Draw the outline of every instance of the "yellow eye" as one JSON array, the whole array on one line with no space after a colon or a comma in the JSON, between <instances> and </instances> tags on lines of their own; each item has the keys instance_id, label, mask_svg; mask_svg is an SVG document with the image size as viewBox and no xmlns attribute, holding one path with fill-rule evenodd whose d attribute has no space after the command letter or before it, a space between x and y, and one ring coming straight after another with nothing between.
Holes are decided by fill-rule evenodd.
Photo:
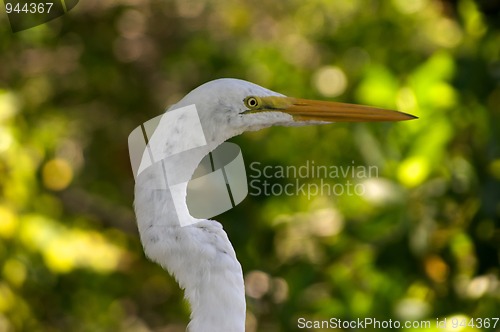
<instances>
[{"instance_id":1,"label":"yellow eye","mask_svg":"<svg viewBox=\"0 0 500 332\"><path fill-rule=\"evenodd\" d=\"M260 105L260 100L258 97L250 96L246 98L245 97L244 102L245 106L249 108L250 109L255 109L259 107Z\"/></svg>"}]
</instances>

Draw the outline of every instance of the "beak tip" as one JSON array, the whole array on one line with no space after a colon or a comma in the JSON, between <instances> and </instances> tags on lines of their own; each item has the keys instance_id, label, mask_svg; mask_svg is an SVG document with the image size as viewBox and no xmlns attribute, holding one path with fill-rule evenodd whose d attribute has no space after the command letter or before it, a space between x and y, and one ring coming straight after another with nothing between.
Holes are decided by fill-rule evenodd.
<instances>
[{"instance_id":1,"label":"beak tip","mask_svg":"<svg viewBox=\"0 0 500 332\"><path fill-rule=\"evenodd\" d=\"M405 114L407 117L408 118L404 120L412 120L419 119L419 117L411 114L406 113L402 113Z\"/></svg>"}]
</instances>

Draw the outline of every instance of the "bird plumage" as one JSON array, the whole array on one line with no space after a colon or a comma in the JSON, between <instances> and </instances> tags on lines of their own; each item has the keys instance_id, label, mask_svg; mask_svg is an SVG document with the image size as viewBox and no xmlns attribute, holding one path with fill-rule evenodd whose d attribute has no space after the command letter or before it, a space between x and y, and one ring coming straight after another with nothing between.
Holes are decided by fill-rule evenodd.
<instances>
[{"instance_id":1,"label":"bird plumage","mask_svg":"<svg viewBox=\"0 0 500 332\"><path fill-rule=\"evenodd\" d=\"M218 79L200 86L189 93L180 101L168 109L167 113L192 105L196 107L206 145L202 148L190 148L190 140L197 139L192 133L190 120L184 116L177 117L174 124L166 127L158 126L150 140L150 150L169 157L154 163L140 172L136 179L135 198L134 205L141 239L146 255L173 275L185 293L192 310L191 319L187 329L192 332L241 332L245 330L246 309L242 268L236 257L235 252L221 224L216 221L196 219L190 215L186 202L187 182L204 156L228 139L247 131L252 131L275 125L293 126L331 122L335 120L345 121L351 115L335 103L300 100L287 97L249 82L235 79ZM357 111L355 121L372 118L374 114L383 111L366 107L358 110L356 106L348 105L348 111ZM384 115L390 121L405 120L411 117L395 112L384 111ZM256 96L261 105L244 103L250 96ZM308 117L307 112L314 109L314 116ZM174 151L186 151L179 154Z\"/></svg>"},{"instance_id":2,"label":"bird plumage","mask_svg":"<svg viewBox=\"0 0 500 332\"><path fill-rule=\"evenodd\" d=\"M170 195L181 195L181 200L185 202L187 186L176 192L159 189L150 189L157 187L157 182L161 181L162 167L167 170L167 176L179 171L192 174L207 151L183 154L176 158L170 158L162 166L158 163L146 169L137 179L134 204L141 238L146 255L173 275L185 292L185 296L190 304L192 311L189 331L197 332L244 331L246 310L242 269L231 244L221 224L213 220L198 220L191 225L183 227L178 223L178 212L172 204L173 199ZM251 83L234 79L219 79L205 84L192 91L176 104L170 107L167 112L194 104L197 108L210 151L228 139L248 130L257 130L279 122L283 123L292 121L291 116L279 112L270 117L261 114L249 115L240 114L246 110L243 101L247 95L276 96L282 95ZM165 147L177 146L185 143L185 137L173 134L165 138ZM188 213L187 204L183 212ZM247 122L248 116L253 121Z\"/></svg>"}]
</instances>

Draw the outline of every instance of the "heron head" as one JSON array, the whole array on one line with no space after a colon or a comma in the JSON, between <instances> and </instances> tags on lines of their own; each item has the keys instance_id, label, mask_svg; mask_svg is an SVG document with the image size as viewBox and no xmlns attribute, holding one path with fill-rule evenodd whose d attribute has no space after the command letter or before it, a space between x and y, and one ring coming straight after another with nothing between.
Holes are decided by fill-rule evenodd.
<instances>
[{"instance_id":1,"label":"heron head","mask_svg":"<svg viewBox=\"0 0 500 332\"><path fill-rule=\"evenodd\" d=\"M367 106L326 101L304 99L289 97L246 81L235 79L219 79L204 84L192 91L181 100L175 107L180 107L195 104L198 110L202 125L206 134L215 141L221 141L240 134L245 131L252 131L276 125L289 126L297 126L338 122L402 121L416 118L415 116L400 112Z\"/></svg>"},{"instance_id":2,"label":"heron head","mask_svg":"<svg viewBox=\"0 0 500 332\"><path fill-rule=\"evenodd\" d=\"M415 119L415 116L401 112L361 105L343 103L328 101L312 100L282 96L248 96L243 101L247 109L243 114L257 114L265 112L280 112L290 115L295 123L322 122L328 123L335 122L372 122L401 121Z\"/></svg>"}]
</instances>

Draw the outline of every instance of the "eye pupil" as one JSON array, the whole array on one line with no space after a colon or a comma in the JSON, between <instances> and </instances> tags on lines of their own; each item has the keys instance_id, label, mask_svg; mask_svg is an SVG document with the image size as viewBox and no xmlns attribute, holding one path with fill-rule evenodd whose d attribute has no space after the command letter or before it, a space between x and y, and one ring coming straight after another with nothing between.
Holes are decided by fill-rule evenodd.
<instances>
[{"instance_id":1,"label":"eye pupil","mask_svg":"<svg viewBox=\"0 0 500 332\"><path fill-rule=\"evenodd\" d=\"M251 96L252 97L247 97L244 101L245 105L250 108L257 108L259 105L259 99L255 97Z\"/></svg>"}]
</instances>

